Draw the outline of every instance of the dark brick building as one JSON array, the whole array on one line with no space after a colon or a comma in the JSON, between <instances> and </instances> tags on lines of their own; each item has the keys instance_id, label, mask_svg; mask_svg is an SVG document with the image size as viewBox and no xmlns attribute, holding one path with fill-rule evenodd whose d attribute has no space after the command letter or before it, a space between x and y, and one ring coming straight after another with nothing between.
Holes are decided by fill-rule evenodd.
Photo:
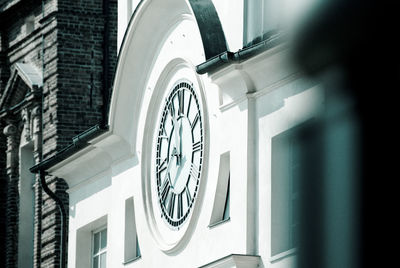
<instances>
[{"instance_id":1,"label":"dark brick building","mask_svg":"<svg viewBox=\"0 0 400 268\"><path fill-rule=\"evenodd\" d=\"M73 137L96 124L104 125L111 85L117 58L117 0L0 0L0 129L0 203L0 267L60 267L60 213L53 199L44 192L39 177L28 172L30 167L54 155L70 143ZM68 205L67 185L62 179L47 177L46 182L50 189Z\"/></svg>"}]
</instances>

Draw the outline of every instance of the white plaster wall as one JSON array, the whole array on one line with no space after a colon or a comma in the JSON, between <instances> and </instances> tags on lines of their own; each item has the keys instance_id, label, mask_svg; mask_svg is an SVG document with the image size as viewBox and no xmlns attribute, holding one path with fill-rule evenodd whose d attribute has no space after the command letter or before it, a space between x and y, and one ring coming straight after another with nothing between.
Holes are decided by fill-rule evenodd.
<instances>
[{"instance_id":1,"label":"white plaster wall","mask_svg":"<svg viewBox=\"0 0 400 268\"><path fill-rule=\"evenodd\" d=\"M323 91L312 83L301 78L285 63L287 54L283 47L274 49L239 65L233 65L212 76L204 75L198 78L203 89L208 127L209 153L205 163L207 171L203 194L196 203L199 213L193 216L198 218L186 245L180 250L170 253L162 251L154 238L147 221L146 196L143 190L142 141L149 134L144 131L148 115L158 110L150 105L160 75L168 64L176 58L187 61L192 67L204 61L201 40L193 18L185 13L183 23L177 19L165 35L154 29L157 34L150 35L139 22L132 43L142 45L135 51L130 47L125 51L127 58L120 61L120 67L130 71L129 76L118 70L122 78L115 85L126 94L113 99L111 125L128 147L133 148L125 157L118 158L106 157L110 163L104 164L107 168L98 174L81 173L86 176L75 180L74 186L69 190L70 199L69 246L68 260L70 265L76 264L76 258L83 258L76 249L77 231L96 226L95 222L106 217L108 233L107 267L196 267L204 265L233 253L260 255L262 262L260 267L294 267L295 259L293 252L280 258L271 256L271 210L271 174L271 138L317 114L323 102ZM220 154L230 151L231 169L230 220L212 228L208 228L212 211L217 182ZM221 19L230 49L234 51L242 47L243 39L243 1L214 0L214 3ZM124 265L124 250L125 200L134 197L136 223L141 257L133 262ZM118 35L119 45L128 22L128 9L133 9L137 2L119 1ZM163 37L164 46L157 46L155 42L147 47L141 43L142 33L145 38ZM144 56L143 66L138 66L136 59L141 57L139 50L154 50L154 58ZM86 170L100 170L87 165ZM94 156L91 166L96 164Z\"/></svg>"}]
</instances>

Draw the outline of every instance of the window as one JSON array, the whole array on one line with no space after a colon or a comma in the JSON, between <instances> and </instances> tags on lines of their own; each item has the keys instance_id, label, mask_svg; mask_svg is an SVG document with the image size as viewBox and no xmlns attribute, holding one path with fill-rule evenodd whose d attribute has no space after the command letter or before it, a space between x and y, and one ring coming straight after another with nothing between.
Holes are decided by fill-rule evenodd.
<instances>
[{"instance_id":1,"label":"window","mask_svg":"<svg viewBox=\"0 0 400 268\"><path fill-rule=\"evenodd\" d=\"M136 227L135 215L134 204L134 199L135 198L131 197L125 200L125 222L124 255L124 264L134 261L140 258L141 255L139 245L138 237Z\"/></svg>"},{"instance_id":2,"label":"window","mask_svg":"<svg viewBox=\"0 0 400 268\"><path fill-rule=\"evenodd\" d=\"M230 151L220 155L220 161L218 179L217 187L216 192L214 199L214 204L210 221L209 227L215 226L223 222L230 220Z\"/></svg>"},{"instance_id":3,"label":"window","mask_svg":"<svg viewBox=\"0 0 400 268\"><path fill-rule=\"evenodd\" d=\"M309 207L308 200L305 204L306 199L302 199L302 195L309 197L314 194L313 190L316 185L311 182L320 181L323 162L322 146L319 133L320 125L315 119L311 119L272 138L271 151L272 151L271 172L271 198L271 255L275 257L287 255L294 250L299 244L300 228L304 233L304 228L308 229L310 225L306 217L301 217L301 212L313 209Z\"/></svg>"},{"instance_id":4,"label":"window","mask_svg":"<svg viewBox=\"0 0 400 268\"><path fill-rule=\"evenodd\" d=\"M96 232L93 232L92 239L92 268L105 268L106 266L106 260L107 240L107 229L105 228Z\"/></svg>"},{"instance_id":5,"label":"window","mask_svg":"<svg viewBox=\"0 0 400 268\"><path fill-rule=\"evenodd\" d=\"M271 255L273 256L284 252L296 247L298 245L299 227L300 223L299 214L300 196L299 185L301 180L307 176L307 170L304 168L302 159L308 149L307 146L300 137L300 131L305 127L302 125L284 132L272 138L272 143L271 147L272 155L271 169L272 197L271 203L272 207L271 226Z\"/></svg>"},{"instance_id":6,"label":"window","mask_svg":"<svg viewBox=\"0 0 400 268\"><path fill-rule=\"evenodd\" d=\"M302 22L317 3L317 0L260 0L256 1L244 1L244 45L253 45L253 44L261 41L267 39L278 32L283 31L287 32L288 30L295 29L298 24Z\"/></svg>"}]
</instances>

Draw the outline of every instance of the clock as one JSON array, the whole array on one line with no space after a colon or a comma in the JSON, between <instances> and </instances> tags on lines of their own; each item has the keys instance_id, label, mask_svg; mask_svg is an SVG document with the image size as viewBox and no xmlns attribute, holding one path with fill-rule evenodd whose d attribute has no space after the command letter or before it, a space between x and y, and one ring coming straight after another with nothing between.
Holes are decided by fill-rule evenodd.
<instances>
[{"instance_id":1,"label":"clock","mask_svg":"<svg viewBox=\"0 0 400 268\"><path fill-rule=\"evenodd\" d=\"M132 131L132 136L136 137L134 145L139 167L132 170L141 179L141 188L135 190L142 201L142 206L147 229L151 235L150 243L167 254L176 254L190 242L198 226L206 216L202 212L209 174L210 134L207 93L204 78L196 72L196 66L205 61L203 45L196 21L185 15L175 21L172 31L165 32L165 37L161 38L158 44L153 44L155 51L149 59L150 63L146 68L141 76L132 77L132 84L136 87L140 85L140 94L131 105L140 106L140 113L137 117L137 128ZM218 100L213 97L212 101Z\"/></svg>"},{"instance_id":2,"label":"clock","mask_svg":"<svg viewBox=\"0 0 400 268\"><path fill-rule=\"evenodd\" d=\"M154 68L145 91L147 100L147 104L143 107L143 128L142 149L141 156L142 196L147 225L158 247L167 254L174 254L185 246L189 242L200 219L207 181L209 157L209 123L206 97L202 79L196 72L194 65L181 58L174 58L158 69Z\"/></svg>"},{"instance_id":3,"label":"clock","mask_svg":"<svg viewBox=\"0 0 400 268\"><path fill-rule=\"evenodd\" d=\"M183 224L187 221L194 205L198 193L201 176L203 168L204 146L204 133L203 112L200 103L199 97L196 92L193 82L187 79L180 79L174 83L166 96L161 108L156 135L154 142L155 152L155 165L154 174L156 189L156 193L160 215L168 227L174 230L179 230Z\"/></svg>"}]
</instances>

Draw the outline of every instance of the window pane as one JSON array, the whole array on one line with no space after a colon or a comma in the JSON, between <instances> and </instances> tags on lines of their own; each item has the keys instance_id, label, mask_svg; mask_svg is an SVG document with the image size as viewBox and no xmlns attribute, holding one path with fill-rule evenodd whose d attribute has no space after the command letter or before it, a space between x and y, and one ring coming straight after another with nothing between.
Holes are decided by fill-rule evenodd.
<instances>
[{"instance_id":1,"label":"window pane","mask_svg":"<svg viewBox=\"0 0 400 268\"><path fill-rule=\"evenodd\" d=\"M102 249L106 248L107 244L107 229L106 229L102 231L101 232L101 249Z\"/></svg>"},{"instance_id":2,"label":"window pane","mask_svg":"<svg viewBox=\"0 0 400 268\"><path fill-rule=\"evenodd\" d=\"M226 195L225 206L222 220L227 220L230 216L230 176L228 179L227 191Z\"/></svg>"},{"instance_id":3,"label":"window pane","mask_svg":"<svg viewBox=\"0 0 400 268\"><path fill-rule=\"evenodd\" d=\"M97 256L93 258L93 266L91 267L96 268L100 267L99 266L99 262L98 264L99 260L99 257Z\"/></svg>"},{"instance_id":4,"label":"window pane","mask_svg":"<svg viewBox=\"0 0 400 268\"><path fill-rule=\"evenodd\" d=\"M136 257L142 256L141 255L139 245L137 237L136 238Z\"/></svg>"},{"instance_id":5,"label":"window pane","mask_svg":"<svg viewBox=\"0 0 400 268\"><path fill-rule=\"evenodd\" d=\"M93 253L95 254L99 252L99 245L100 233L96 233L94 234L93 247Z\"/></svg>"},{"instance_id":6,"label":"window pane","mask_svg":"<svg viewBox=\"0 0 400 268\"><path fill-rule=\"evenodd\" d=\"M106 266L106 253L102 253L100 256L100 268L105 268Z\"/></svg>"},{"instance_id":7,"label":"window pane","mask_svg":"<svg viewBox=\"0 0 400 268\"><path fill-rule=\"evenodd\" d=\"M290 136L291 132L284 132L272 138L271 151L271 184L272 190L271 209L271 252L272 256L290 249L290 242L291 212L290 208L291 176L292 173L291 166Z\"/></svg>"}]
</instances>

